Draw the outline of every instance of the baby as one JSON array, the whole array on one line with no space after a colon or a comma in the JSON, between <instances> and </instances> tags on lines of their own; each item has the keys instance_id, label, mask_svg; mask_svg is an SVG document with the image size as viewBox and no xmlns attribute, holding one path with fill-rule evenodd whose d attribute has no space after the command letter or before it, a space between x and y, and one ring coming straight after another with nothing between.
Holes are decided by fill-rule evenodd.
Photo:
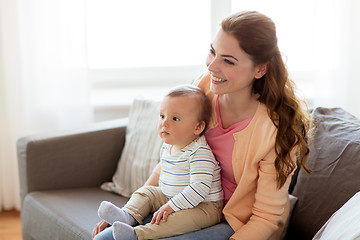
<instances>
[{"instance_id":1,"label":"baby","mask_svg":"<svg viewBox=\"0 0 360 240\"><path fill-rule=\"evenodd\" d=\"M160 163L161 169L158 186L144 186L134 192L124 208L119 208L107 201L103 201L98 210L98 214L103 220L112 225L112 233L115 240L128 239L154 239L168 237L202 229L222 221L223 194L220 177L220 168L205 140L204 133L211 116L211 104L202 90L194 86L188 85L175 88L166 95L160 105L160 111L157 132L164 142L160 152ZM151 213L154 213L151 222L143 225L143 219ZM101 239L102 231L95 239Z\"/></svg>"}]
</instances>

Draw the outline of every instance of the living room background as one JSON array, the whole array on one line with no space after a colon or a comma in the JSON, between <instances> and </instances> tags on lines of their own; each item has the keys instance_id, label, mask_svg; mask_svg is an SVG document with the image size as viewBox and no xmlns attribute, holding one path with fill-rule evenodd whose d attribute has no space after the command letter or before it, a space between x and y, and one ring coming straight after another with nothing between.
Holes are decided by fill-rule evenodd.
<instances>
[{"instance_id":1,"label":"living room background","mask_svg":"<svg viewBox=\"0 0 360 240\"><path fill-rule=\"evenodd\" d=\"M277 26L279 44L291 76L298 87L300 96L306 99L310 107L320 106L341 107L359 117L360 109L356 106L360 99L359 63L360 21L360 2L353 0L312 0L296 1L276 0L272 1L260 0L138 0L127 1L105 0L1 0L0 6L0 133L0 210L20 209L15 143L18 138L26 135L79 127L95 122L126 116L133 97L141 95L152 98L159 98L172 86L190 82L205 70L204 61L212 39L222 18L231 13L243 10L255 10L265 13L273 19Z\"/></svg>"}]
</instances>

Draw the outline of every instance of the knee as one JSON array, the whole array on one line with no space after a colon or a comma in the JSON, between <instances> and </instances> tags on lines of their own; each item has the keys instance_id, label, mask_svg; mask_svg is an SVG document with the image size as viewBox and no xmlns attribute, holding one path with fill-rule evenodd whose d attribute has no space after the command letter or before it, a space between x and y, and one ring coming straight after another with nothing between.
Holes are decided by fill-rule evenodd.
<instances>
[{"instance_id":1,"label":"knee","mask_svg":"<svg viewBox=\"0 0 360 240\"><path fill-rule=\"evenodd\" d=\"M138 194L144 196L149 196L154 195L154 192L156 192L158 187L152 186L146 185L148 186L143 186L135 191L133 194Z\"/></svg>"}]
</instances>

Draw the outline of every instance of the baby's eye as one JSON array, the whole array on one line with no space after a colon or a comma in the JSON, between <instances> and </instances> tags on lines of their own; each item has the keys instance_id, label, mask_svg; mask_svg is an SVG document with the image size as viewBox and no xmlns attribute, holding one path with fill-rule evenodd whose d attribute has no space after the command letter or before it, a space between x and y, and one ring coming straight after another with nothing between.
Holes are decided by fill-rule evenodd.
<instances>
[{"instance_id":1,"label":"baby's eye","mask_svg":"<svg viewBox=\"0 0 360 240\"><path fill-rule=\"evenodd\" d=\"M180 119L176 117L173 117L173 120L176 121L180 121Z\"/></svg>"},{"instance_id":2,"label":"baby's eye","mask_svg":"<svg viewBox=\"0 0 360 240\"><path fill-rule=\"evenodd\" d=\"M165 115L164 117L164 114L160 114L160 118L163 119L164 119Z\"/></svg>"}]
</instances>

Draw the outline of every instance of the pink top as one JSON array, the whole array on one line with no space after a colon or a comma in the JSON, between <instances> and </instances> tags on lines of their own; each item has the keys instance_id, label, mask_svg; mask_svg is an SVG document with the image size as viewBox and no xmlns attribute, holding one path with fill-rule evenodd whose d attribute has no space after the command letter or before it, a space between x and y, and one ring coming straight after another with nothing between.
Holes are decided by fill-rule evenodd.
<instances>
[{"instance_id":1,"label":"pink top","mask_svg":"<svg viewBox=\"0 0 360 240\"><path fill-rule=\"evenodd\" d=\"M240 122L234 124L225 130L222 125L219 107L218 98L216 100L216 115L218 123L218 126L209 130L205 135L207 141L216 158L220 165L221 169L221 173L222 187L224 192L224 196L225 204L229 200L235 190L237 186L235 179L232 165L232 161L233 149L235 141L233 134L238 132L244 129L252 121L252 117Z\"/></svg>"}]
</instances>

